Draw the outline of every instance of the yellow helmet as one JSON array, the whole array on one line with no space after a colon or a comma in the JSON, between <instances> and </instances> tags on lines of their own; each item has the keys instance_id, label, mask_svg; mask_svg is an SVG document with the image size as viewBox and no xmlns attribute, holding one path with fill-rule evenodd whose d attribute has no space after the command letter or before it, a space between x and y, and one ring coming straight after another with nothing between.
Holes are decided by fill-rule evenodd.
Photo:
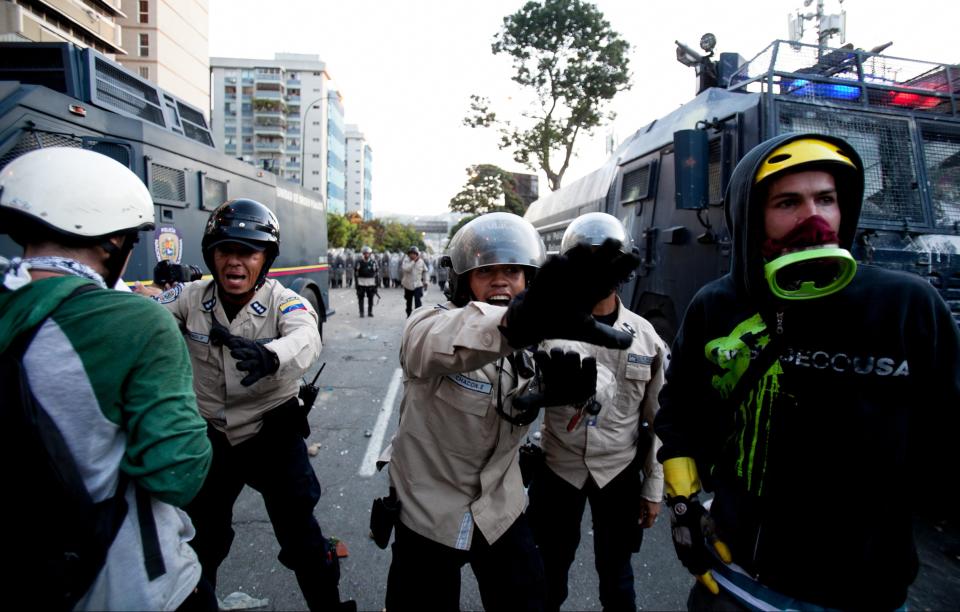
<instances>
[{"instance_id":1,"label":"yellow helmet","mask_svg":"<svg viewBox=\"0 0 960 612\"><path fill-rule=\"evenodd\" d=\"M787 143L775 149L762 161L754 179L754 185L771 176L801 165L816 163L838 163L857 171L857 167L851 159L849 154L835 144L816 138L801 138Z\"/></svg>"}]
</instances>

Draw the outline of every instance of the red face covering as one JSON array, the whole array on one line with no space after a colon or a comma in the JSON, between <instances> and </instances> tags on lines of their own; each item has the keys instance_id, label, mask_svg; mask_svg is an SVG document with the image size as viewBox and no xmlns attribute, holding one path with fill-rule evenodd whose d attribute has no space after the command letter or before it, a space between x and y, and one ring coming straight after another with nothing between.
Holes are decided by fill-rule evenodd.
<instances>
[{"instance_id":1,"label":"red face covering","mask_svg":"<svg viewBox=\"0 0 960 612\"><path fill-rule=\"evenodd\" d=\"M839 240L836 233L825 219L818 215L813 215L802 222L781 239L766 239L761 247L761 252L765 260L771 260L781 255L784 249L801 250L805 248L838 244Z\"/></svg>"}]
</instances>

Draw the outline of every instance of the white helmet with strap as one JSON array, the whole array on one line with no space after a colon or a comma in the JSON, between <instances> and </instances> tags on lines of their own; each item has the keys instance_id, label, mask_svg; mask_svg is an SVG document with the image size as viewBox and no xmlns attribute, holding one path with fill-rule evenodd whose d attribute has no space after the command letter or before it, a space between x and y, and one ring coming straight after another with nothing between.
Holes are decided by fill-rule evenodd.
<instances>
[{"instance_id":1,"label":"white helmet with strap","mask_svg":"<svg viewBox=\"0 0 960 612\"><path fill-rule=\"evenodd\" d=\"M77 148L53 147L35 150L18 157L0 171L0 211L14 219L18 217L36 222L60 234L79 239L95 239L125 232L151 229L154 224L154 205L149 192L142 181L128 168L101 153Z\"/></svg>"}]
</instances>

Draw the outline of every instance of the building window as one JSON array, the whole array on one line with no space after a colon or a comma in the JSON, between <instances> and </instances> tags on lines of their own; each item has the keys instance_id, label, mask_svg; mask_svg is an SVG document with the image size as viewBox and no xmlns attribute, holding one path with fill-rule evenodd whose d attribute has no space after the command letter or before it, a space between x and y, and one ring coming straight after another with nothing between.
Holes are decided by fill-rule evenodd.
<instances>
[{"instance_id":1,"label":"building window","mask_svg":"<svg viewBox=\"0 0 960 612\"><path fill-rule=\"evenodd\" d=\"M151 78L150 77L149 72L149 67L147 66L140 66L139 69L139 74L142 78L147 79Z\"/></svg>"},{"instance_id":2,"label":"building window","mask_svg":"<svg viewBox=\"0 0 960 612\"><path fill-rule=\"evenodd\" d=\"M149 57L149 34L145 33L141 33L138 35L139 41L139 48L138 55L141 57Z\"/></svg>"},{"instance_id":3,"label":"building window","mask_svg":"<svg viewBox=\"0 0 960 612\"><path fill-rule=\"evenodd\" d=\"M139 23L149 23L149 4L148 0L139 0Z\"/></svg>"},{"instance_id":4,"label":"building window","mask_svg":"<svg viewBox=\"0 0 960 612\"><path fill-rule=\"evenodd\" d=\"M320 154L315 153L311 155L313 156L311 157L315 158L319 158L320 156Z\"/></svg>"}]
</instances>

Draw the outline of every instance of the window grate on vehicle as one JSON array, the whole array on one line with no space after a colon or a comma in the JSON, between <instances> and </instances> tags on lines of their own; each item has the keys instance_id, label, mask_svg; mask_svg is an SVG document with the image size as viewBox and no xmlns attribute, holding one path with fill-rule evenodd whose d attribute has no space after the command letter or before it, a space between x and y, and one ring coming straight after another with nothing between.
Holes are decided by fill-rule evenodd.
<instances>
[{"instance_id":1,"label":"window grate on vehicle","mask_svg":"<svg viewBox=\"0 0 960 612\"><path fill-rule=\"evenodd\" d=\"M631 171L623 175L620 202L622 204L628 204L649 197L650 175L650 163L637 169Z\"/></svg>"},{"instance_id":2,"label":"window grate on vehicle","mask_svg":"<svg viewBox=\"0 0 960 612\"><path fill-rule=\"evenodd\" d=\"M934 224L938 227L955 230L960 226L960 133L945 133L940 129L925 125L921 130L923 145L923 158L926 169L932 206Z\"/></svg>"},{"instance_id":3,"label":"window grate on vehicle","mask_svg":"<svg viewBox=\"0 0 960 612\"><path fill-rule=\"evenodd\" d=\"M205 176L203 178L203 209L212 210L216 208L227 200L227 182L221 181Z\"/></svg>"},{"instance_id":4,"label":"window grate on vehicle","mask_svg":"<svg viewBox=\"0 0 960 612\"><path fill-rule=\"evenodd\" d=\"M162 127L166 126L158 95L154 86L139 80L135 77L99 58L95 59L95 73L97 101L106 105L120 112L132 115L151 122Z\"/></svg>"},{"instance_id":5,"label":"window grate on vehicle","mask_svg":"<svg viewBox=\"0 0 960 612\"><path fill-rule=\"evenodd\" d=\"M182 203L186 202L186 188L185 171L154 163L150 163L150 191L154 198L158 200L164 200L172 202Z\"/></svg>"},{"instance_id":6,"label":"window grate on vehicle","mask_svg":"<svg viewBox=\"0 0 960 612\"><path fill-rule=\"evenodd\" d=\"M83 144L81 139L59 134L54 134L34 131L36 132L24 132L10 150L0 158L0 168L2 168L15 159L27 153L41 148L56 147L65 147L82 148Z\"/></svg>"},{"instance_id":7,"label":"window grate on vehicle","mask_svg":"<svg viewBox=\"0 0 960 612\"><path fill-rule=\"evenodd\" d=\"M709 143L708 170L708 202L712 204L717 204L722 202L723 197L721 177L721 138L714 138Z\"/></svg>"},{"instance_id":8,"label":"window grate on vehicle","mask_svg":"<svg viewBox=\"0 0 960 612\"><path fill-rule=\"evenodd\" d=\"M838 109L791 103L778 103L778 128L780 133L814 133L838 136L850 143L863 159L865 170L865 189L860 221L900 227L906 225L924 225L925 221L919 193L915 157L908 122L904 118L869 115L856 111L842 112Z\"/></svg>"}]
</instances>

